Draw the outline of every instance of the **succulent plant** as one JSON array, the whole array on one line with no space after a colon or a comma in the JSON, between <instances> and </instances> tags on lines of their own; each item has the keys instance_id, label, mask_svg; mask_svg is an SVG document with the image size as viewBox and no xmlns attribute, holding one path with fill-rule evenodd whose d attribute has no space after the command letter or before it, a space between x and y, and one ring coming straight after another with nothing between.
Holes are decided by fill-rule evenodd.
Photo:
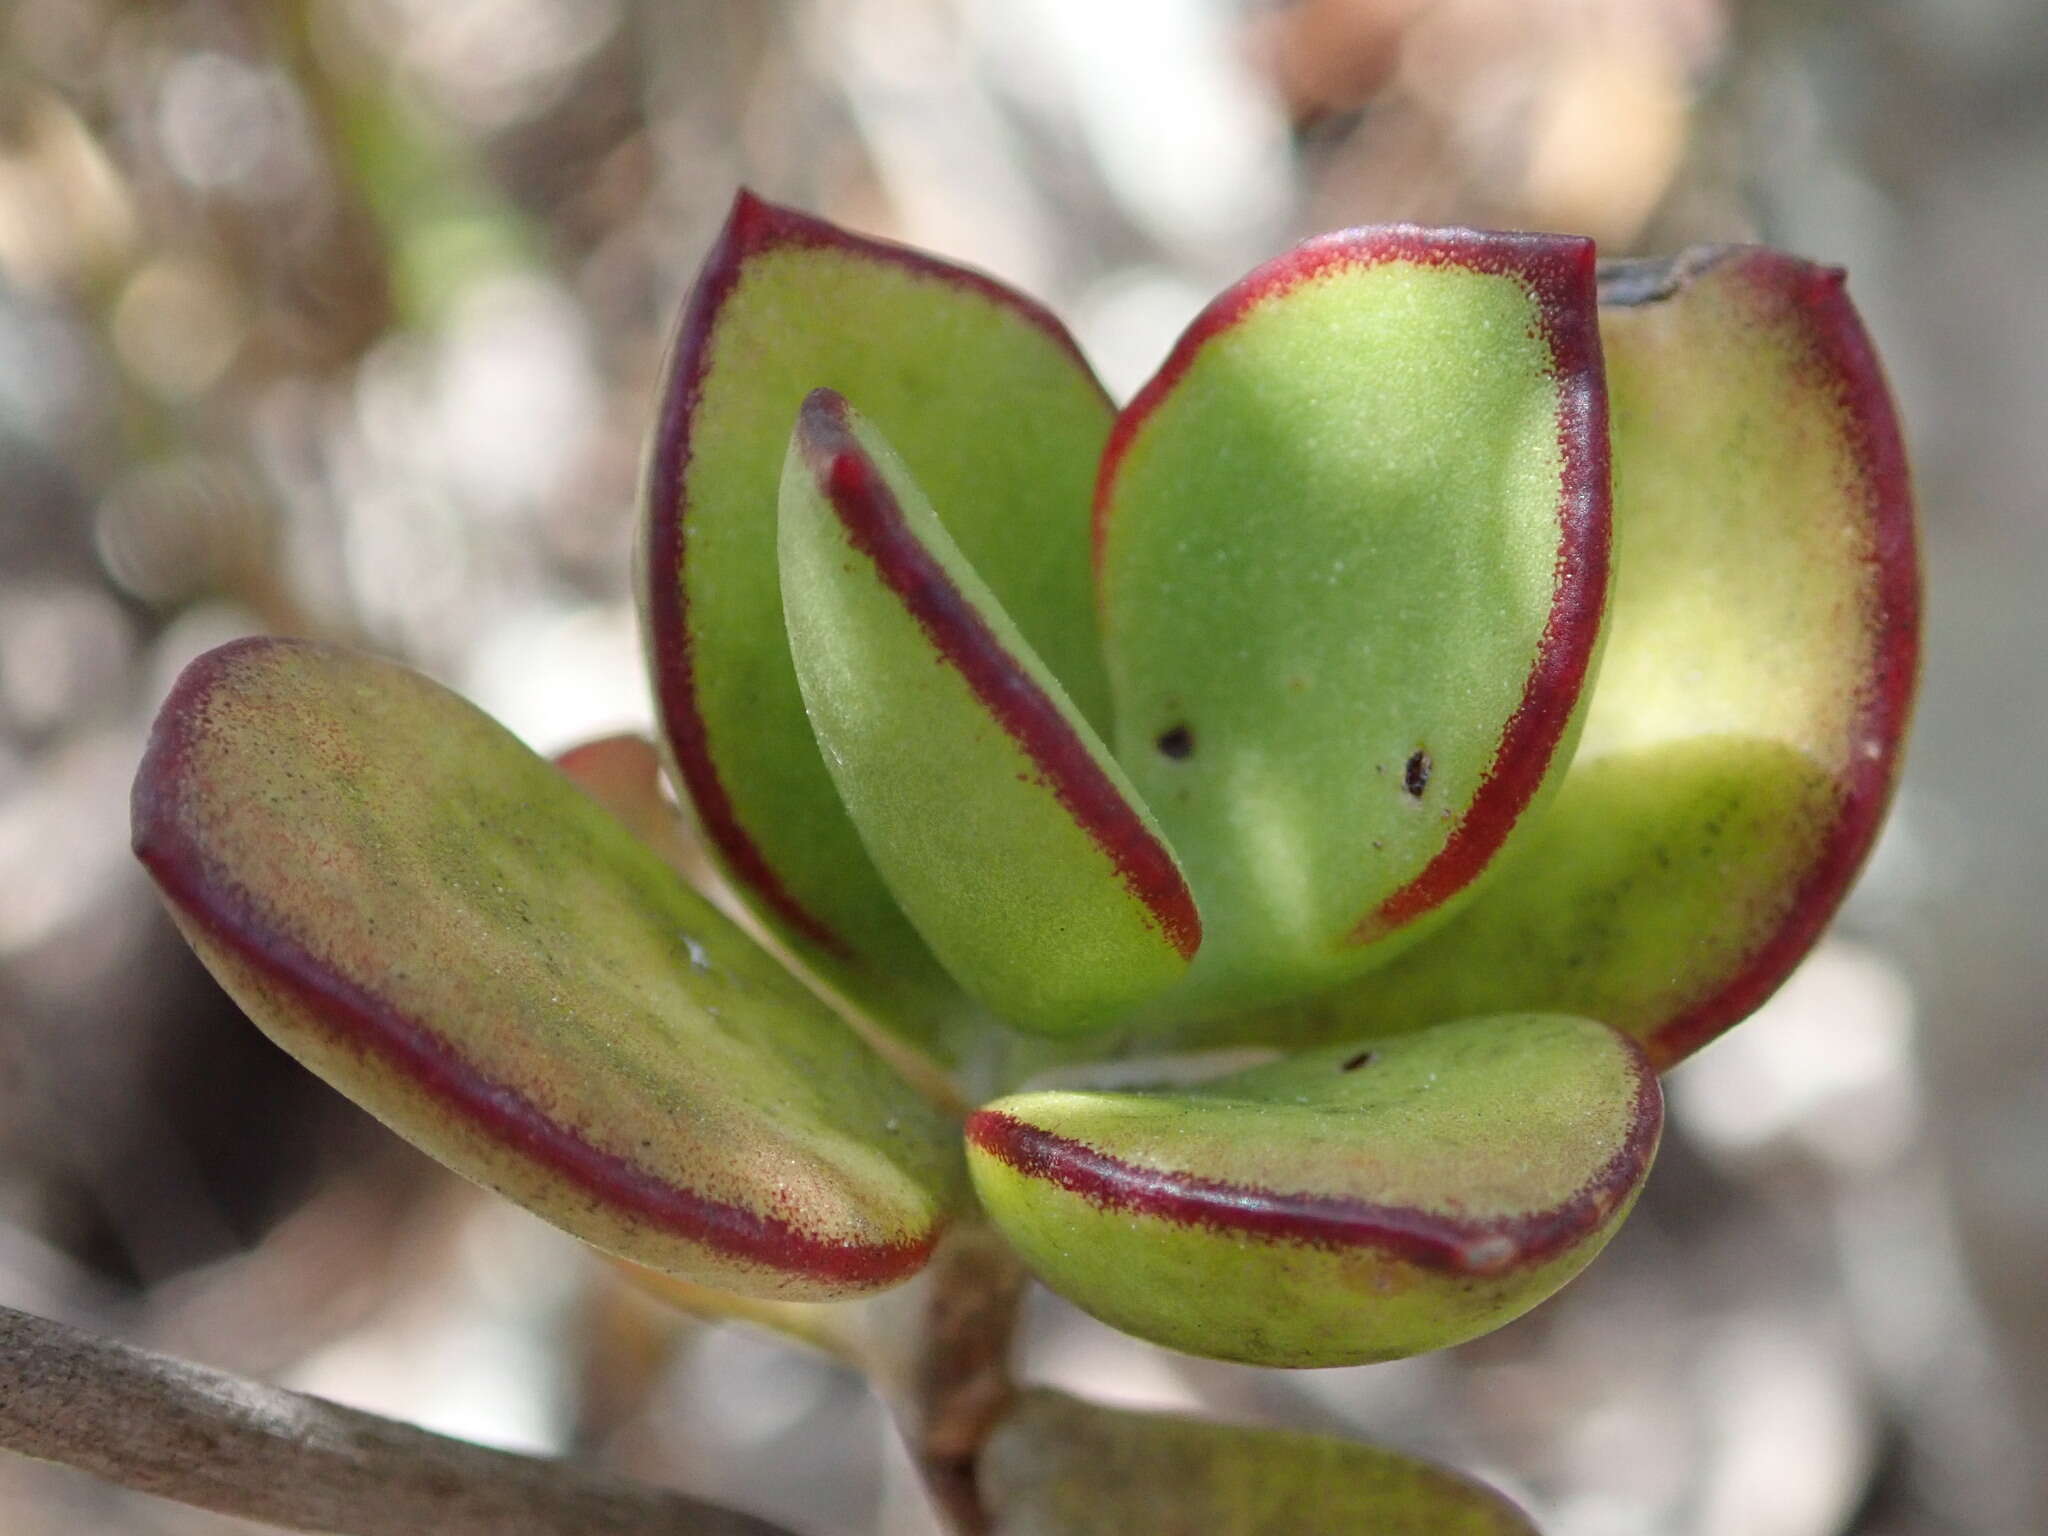
<instances>
[{"instance_id":1,"label":"succulent plant","mask_svg":"<svg viewBox=\"0 0 2048 1536\"><path fill-rule=\"evenodd\" d=\"M649 752L617 743L548 764L460 698L399 665L306 642L243 640L193 662L164 707L135 786L135 843L191 944L251 1016L297 1057L445 1163L609 1252L702 1287L776 1301L857 1299L916 1273L949 1223L993 1227L1043 1282L1120 1328L1188 1352L1288 1367L1376 1361L1458 1343L1525 1312L1585 1266L1627 1215L1662 1128L1657 1074L1755 1010L1817 938L1874 838L1893 783L1916 669L1918 578L1906 467L1880 369L1835 271L1751 247L1599 269L1588 240L1398 226L1329 234L1262 267L1214 301L1120 412L1056 318L990 279L741 194L685 309L648 458L638 581L666 765L723 886L696 891L662 850L675 834ZM1060 1430L998 1451L1019 1466L1056 1454ZM1185 1430L1143 1454L1204 1461Z\"/></svg>"}]
</instances>

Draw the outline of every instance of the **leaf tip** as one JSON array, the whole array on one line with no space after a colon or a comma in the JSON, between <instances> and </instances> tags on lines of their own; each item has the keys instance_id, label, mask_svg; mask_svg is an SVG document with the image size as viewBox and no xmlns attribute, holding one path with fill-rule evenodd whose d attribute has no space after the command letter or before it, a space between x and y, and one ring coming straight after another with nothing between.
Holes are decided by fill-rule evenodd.
<instances>
[{"instance_id":1,"label":"leaf tip","mask_svg":"<svg viewBox=\"0 0 2048 1536\"><path fill-rule=\"evenodd\" d=\"M799 408L794 431L795 444L821 489L829 484L831 466L846 454L859 451L853 428L853 410L843 395L829 387L817 387L808 392Z\"/></svg>"}]
</instances>

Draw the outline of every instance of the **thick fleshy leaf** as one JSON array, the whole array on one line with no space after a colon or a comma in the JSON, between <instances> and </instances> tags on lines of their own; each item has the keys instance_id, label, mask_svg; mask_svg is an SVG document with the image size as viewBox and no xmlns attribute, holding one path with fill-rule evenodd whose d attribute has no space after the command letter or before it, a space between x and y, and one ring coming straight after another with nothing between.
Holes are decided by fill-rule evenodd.
<instances>
[{"instance_id":1,"label":"thick fleshy leaf","mask_svg":"<svg viewBox=\"0 0 2048 1536\"><path fill-rule=\"evenodd\" d=\"M1207 309L1119 420L1097 485L1097 576L1121 759L1181 856L1205 915L1206 940L1185 995L1198 1007L1262 1003L1334 983L1377 962L1452 910L1562 771L1592 663L1606 589L1609 498L1606 422L1589 241L1398 226L1325 236L1256 271Z\"/></svg>"},{"instance_id":2,"label":"thick fleshy leaf","mask_svg":"<svg viewBox=\"0 0 2048 1536\"><path fill-rule=\"evenodd\" d=\"M1093 1406L1057 1392L1028 1390L990 1438L978 1464L977 1478L996 1536L1136 1536L1140 1533L1197 1533L1206 1536L1537 1536L1536 1527L1503 1496L1450 1470L1382 1448L1304 1433L1232 1426Z\"/></svg>"},{"instance_id":3,"label":"thick fleshy leaf","mask_svg":"<svg viewBox=\"0 0 2048 1536\"><path fill-rule=\"evenodd\" d=\"M586 794L467 702L398 665L306 643L259 640L226 645L191 664L164 705L137 778L134 843L194 948L250 1016L291 1053L435 1157L594 1244L638 1262L734 1290L800 1299L875 1291L915 1272L929 1253L949 1199L953 1162L946 1125L825 1009Z\"/></svg>"},{"instance_id":4,"label":"thick fleshy leaf","mask_svg":"<svg viewBox=\"0 0 2048 1536\"><path fill-rule=\"evenodd\" d=\"M804 404L790 450L781 499L781 571L791 650L812 724L841 797L886 882L931 948L962 986L1001 1018L1033 1031L1070 1034L1111 1023L1180 979L1200 941L1200 919L1174 859L1105 748L964 557L889 445L837 395L821 389Z\"/></svg>"},{"instance_id":5,"label":"thick fleshy leaf","mask_svg":"<svg viewBox=\"0 0 2048 1536\"><path fill-rule=\"evenodd\" d=\"M1606 653L1579 752L1557 801L1472 910L1390 966L1289 1017L1253 1020L1225 1034L1301 1040L1402 1028L1483 1009L1546 1008L1593 1014L1636 1036L1660 1069L1679 1060L1757 1008L1819 937L1872 844L1894 785L1917 667L1919 598L1912 502L1898 425L1875 354L1835 271L1761 249L1716 249L1608 274L1603 318L1615 433L1617 585Z\"/></svg>"},{"instance_id":6,"label":"thick fleshy leaf","mask_svg":"<svg viewBox=\"0 0 2048 1536\"><path fill-rule=\"evenodd\" d=\"M1113 410L1067 333L1049 313L987 278L892 245L864 239L742 193L683 313L649 461L642 549L642 605L663 728L680 780L716 855L742 896L832 984L928 1045L959 997L887 892L838 800L808 723L789 657L778 585L775 502L791 425L808 391L827 386L860 401L949 519L949 531L1086 716L1100 724L1108 713L1090 603L1086 528L1091 480Z\"/></svg>"},{"instance_id":7,"label":"thick fleshy leaf","mask_svg":"<svg viewBox=\"0 0 2048 1536\"><path fill-rule=\"evenodd\" d=\"M969 1166L984 1207L1045 1283L1116 1328L1191 1353L1280 1367L1353 1364L1411 1355L1473 1338L1535 1306L1585 1265L1619 1226L1650 1168L1661 1126L1661 1093L1639 1049L1606 1026L1564 1016L1515 1015L1461 1021L1364 1047L1327 1048L1190 1089L1114 1093L1041 1091L998 1100L968 1120Z\"/></svg>"}]
</instances>

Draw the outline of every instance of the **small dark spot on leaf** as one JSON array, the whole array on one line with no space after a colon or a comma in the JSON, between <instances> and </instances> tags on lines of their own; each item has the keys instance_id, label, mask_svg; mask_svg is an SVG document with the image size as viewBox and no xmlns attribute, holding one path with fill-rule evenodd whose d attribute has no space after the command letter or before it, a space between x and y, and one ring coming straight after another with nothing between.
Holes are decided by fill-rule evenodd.
<instances>
[{"instance_id":1,"label":"small dark spot on leaf","mask_svg":"<svg viewBox=\"0 0 2048 1536\"><path fill-rule=\"evenodd\" d=\"M1433 767L1432 758L1426 750L1418 750L1409 757L1405 765L1403 783L1406 793L1419 799L1427 788Z\"/></svg>"},{"instance_id":2,"label":"small dark spot on leaf","mask_svg":"<svg viewBox=\"0 0 2048 1536\"><path fill-rule=\"evenodd\" d=\"M1341 1070L1345 1072L1352 1072L1372 1063L1375 1058L1375 1053L1369 1050L1359 1052L1346 1060L1342 1064Z\"/></svg>"},{"instance_id":3,"label":"small dark spot on leaf","mask_svg":"<svg viewBox=\"0 0 2048 1536\"><path fill-rule=\"evenodd\" d=\"M1176 761L1188 759L1194 750L1194 739L1188 726L1181 724L1173 727L1160 734L1156 741L1157 749L1165 756Z\"/></svg>"}]
</instances>

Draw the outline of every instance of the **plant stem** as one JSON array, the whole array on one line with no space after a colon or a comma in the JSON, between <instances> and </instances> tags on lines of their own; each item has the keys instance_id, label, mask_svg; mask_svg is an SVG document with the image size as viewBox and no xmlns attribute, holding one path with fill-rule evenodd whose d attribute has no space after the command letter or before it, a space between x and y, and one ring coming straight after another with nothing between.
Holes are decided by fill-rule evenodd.
<instances>
[{"instance_id":1,"label":"plant stem","mask_svg":"<svg viewBox=\"0 0 2048 1536\"><path fill-rule=\"evenodd\" d=\"M1010 1370L1010 1349L1027 1278L1009 1245L987 1225L964 1222L945 1238L931 1265L920 1332L899 1408L899 1421L936 1504L962 1536L978 1536L988 1530L988 1518L977 1489L974 1472L982 1446L1018 1395Z\"/></svg>"},{"instance_id":2,"label":"plant stem","mask_svg":"<svg viewBox=\"0 0 2048 1536\"><path fill-rule=\"evenodd\" d=\"M0 1308L0 1447L72 1466L122 1485L213 1511L338 1536L739 1536L791 1536L774 1524L580 1465L497 1451L136 1348L8 1308Z\"/></svg>"}]
</instances>

